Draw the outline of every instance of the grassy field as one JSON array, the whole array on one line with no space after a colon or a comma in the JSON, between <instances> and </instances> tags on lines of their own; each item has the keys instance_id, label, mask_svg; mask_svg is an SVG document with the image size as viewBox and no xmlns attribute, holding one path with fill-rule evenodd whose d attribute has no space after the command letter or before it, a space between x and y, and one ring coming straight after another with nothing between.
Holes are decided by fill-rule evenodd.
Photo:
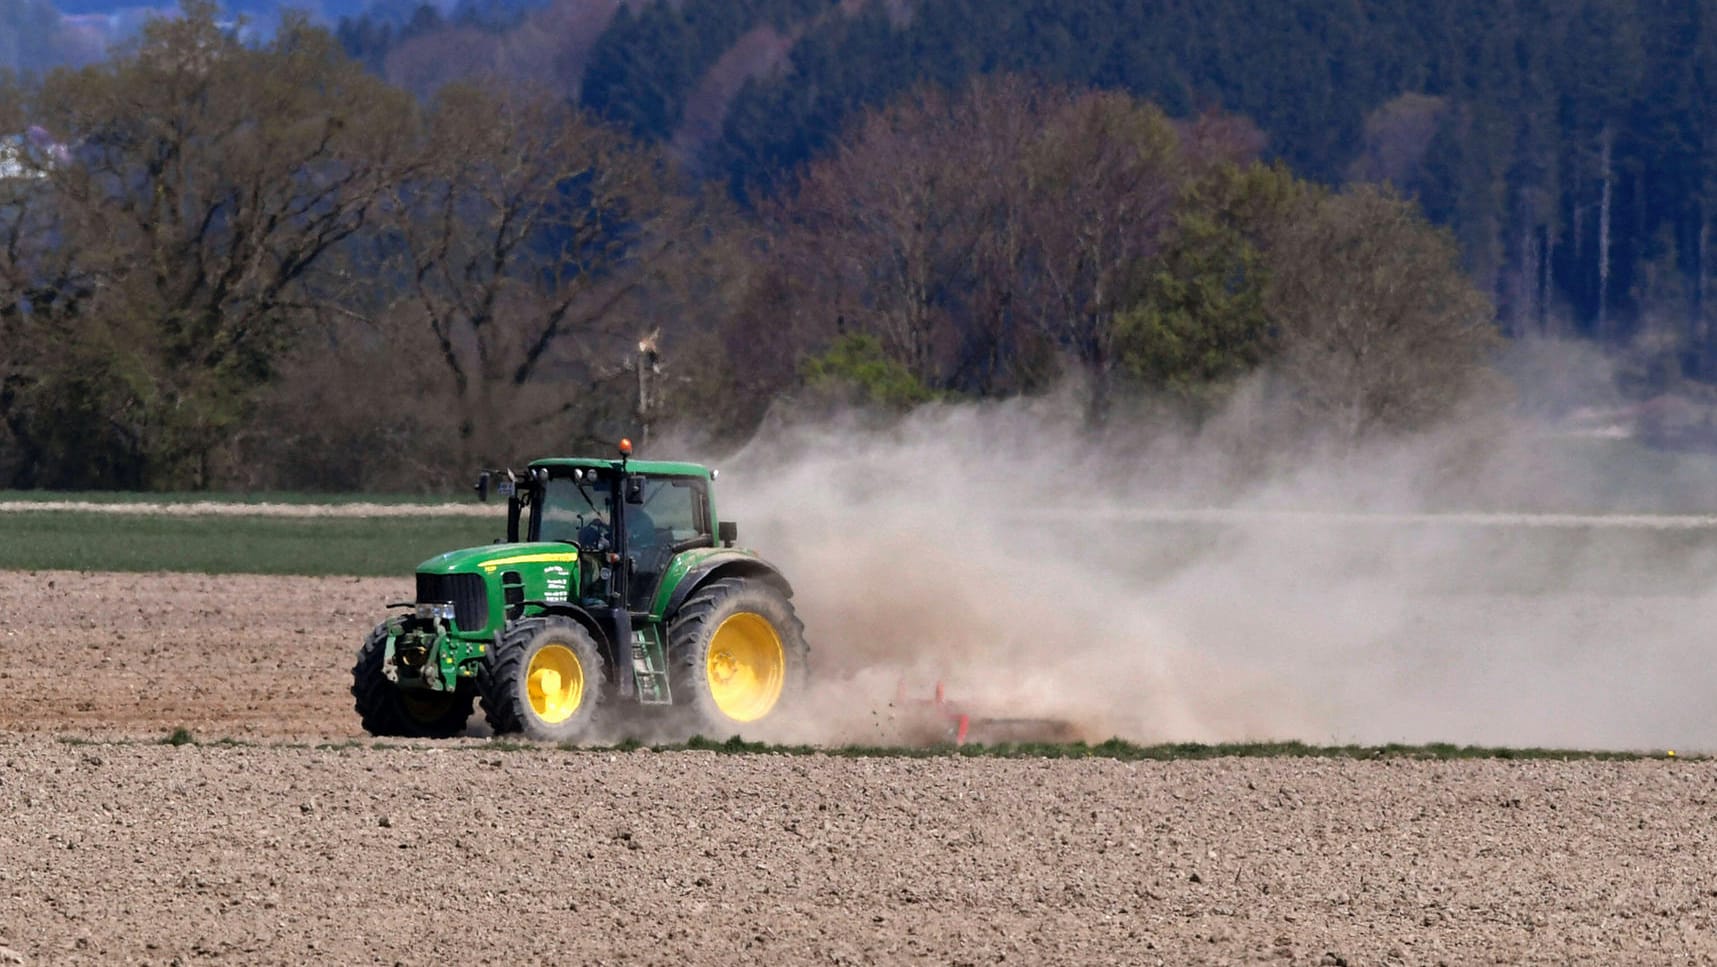
<instances>
[{"instance_id":1,"label":"grassy field","mask_svg":"<svg viewBox=\"0 0 1717 967\"><path fill-rule=\"evenodd\" d=\"M1285 521L1238 524L1220 521L1055 522L1063 537L1123 565L1131 577L1148 581L1163 579L1200 560L1218 560L1253 544L1337 548L1329 581L1385 574L1398 587L1420 593L1535 593L1577 591L1611 594L1700 594L1717 582L1717 529L1709 526L1672 529L1596 526L1494 526L1455 522ZM282 516L240 510L250 496L217 514L126 513L119 494L107 494L96 502L102 510L11 510L0 514L0 569L385 576L410 574L415 564L445 550L492 542L504 532L504 507L483 508L484 517L407 511L397 516ZM280 503L313 510L317 502L304 495L275 495ZM335 510L360 498L322 502ZM131 497L131 502L161 500L150 495ZM199 498L169 495L177 503Z\"/></svg>"},{"instance_id":2,"label":"grassy field","mask_svg":"<svg viewBox=\"0 0 1717 967\"><path fill-rule=\"evenodd\" d=\"M176 504L206 503L237 504L341 505L358 503L371 504L427 504L471 501L472 495L469 489L454 493L422 494L326 494L295 492L185 492L155 493L108 491L25 491L0 489L0 503L22 502L27 503L74 502L98 504L122 504L131 503Z\"/></svg>"},{"instance_id":3,"label":"grassy field","mask_svg":"<svg viewBox=\"0 0 1717 967\"><path fill-rule=\"evenodd\" d=\"M503 511L492 520L460 517L308 518L157 516L104 513L27 511L0 514L0 570L58 569L139 572L157 571L315 575L408 576L418 563L445 550L491 542L504 532Z\"/></svg>"}]
</instances>

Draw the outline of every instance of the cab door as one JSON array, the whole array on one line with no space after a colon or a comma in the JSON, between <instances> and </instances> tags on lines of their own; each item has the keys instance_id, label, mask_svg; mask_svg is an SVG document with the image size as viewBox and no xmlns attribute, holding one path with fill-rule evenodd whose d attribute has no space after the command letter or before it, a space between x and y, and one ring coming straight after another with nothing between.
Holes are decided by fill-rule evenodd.
<instances>
[{"instance_id":1,"label":"cab door","mask_svg":"<svg viewBox=\"0 0 1717 967\"><path fill-rule=\"evenodd\" d=\"M665 572L676 555L691 548L713 546L714 542L709 507L707 482L698 477L655 477L644 480L642 503L626 506L627 552L632 567L628 605L634 612L647 610Z\"/></svg>"}]
</instances>

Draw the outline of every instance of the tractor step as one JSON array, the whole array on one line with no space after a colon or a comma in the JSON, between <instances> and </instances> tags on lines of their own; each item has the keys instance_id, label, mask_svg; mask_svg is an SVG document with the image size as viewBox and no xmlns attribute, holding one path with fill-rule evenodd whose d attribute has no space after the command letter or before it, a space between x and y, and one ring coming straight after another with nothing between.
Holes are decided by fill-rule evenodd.
<instances>
[{"instance_id":1,"label":"tractor step","mask_svg":"<svg viewBox=\"0 0 1717 967\"><path fill-rule=\"evenodd\" d=\"M645 705L668 705L672 703L665 649L659 628L652 625L634 625L632 634L633 640L633 669L639 703Z\"/></svg>"}]
</instances>

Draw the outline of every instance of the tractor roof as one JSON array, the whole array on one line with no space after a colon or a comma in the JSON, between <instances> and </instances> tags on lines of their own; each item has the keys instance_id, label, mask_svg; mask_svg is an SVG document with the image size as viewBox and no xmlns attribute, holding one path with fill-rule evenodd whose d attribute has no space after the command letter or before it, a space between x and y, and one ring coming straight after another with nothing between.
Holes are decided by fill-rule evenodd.
<instances>
[{"instance_id":1,"label":"tractor roof","mask_svg":"<svg viewBox=\"0 0 1717 967\"><path fill-rule=\"evenodd\" d=\"M692 476L710 480L711 470L703 465L687 462L638 460L628 461L627 467L630 472L652 476ZM618 460L599 458L545 458L532 461L531 467L557 468L612 469L618 464Z\"/></svg>"}]
</instances>

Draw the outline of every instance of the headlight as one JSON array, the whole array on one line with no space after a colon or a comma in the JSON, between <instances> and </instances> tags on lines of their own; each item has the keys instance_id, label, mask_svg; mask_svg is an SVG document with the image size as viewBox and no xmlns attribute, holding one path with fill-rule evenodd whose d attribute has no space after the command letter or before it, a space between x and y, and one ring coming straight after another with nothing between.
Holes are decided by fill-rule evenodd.
<instances>
[{"instance_id":1,"label":"headlight","mask_svg":"<svg viewBox=\"0 0 1717 967\"><path fill-rule=\"evenodd\" d=\"M416 604L416 618L427 620L439 618L445 621L451 621L454 616L454 605L450 603L439 603L421 602Z\"/></svg>"}]
</instances>

